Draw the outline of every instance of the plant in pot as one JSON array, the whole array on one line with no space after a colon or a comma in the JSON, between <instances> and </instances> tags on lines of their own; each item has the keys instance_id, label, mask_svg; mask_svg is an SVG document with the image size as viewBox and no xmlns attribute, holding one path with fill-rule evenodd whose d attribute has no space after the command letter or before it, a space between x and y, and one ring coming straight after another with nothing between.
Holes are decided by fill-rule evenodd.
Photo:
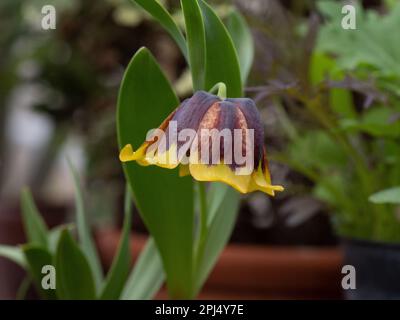
<instances>
[{"instance_id":1,"label":"plant in pot","mask_svg":"<svg viewBox=\"0 0 400 320\"><path fill-rule=\"evenodd\" d=\"M244 33L234 33L240 37L233 41L229 33L212 8L202 0L185 0L181 2L186 28L186 38L162 5L156 1L136 1L159 21L173 37L189 65L193 82L194 96L180 104L167 79L148 50L144 47L136 53L127 68L121 86L118 101L117 128L120 148L120 158L124 165L124 171L136 204L153 239L161 260L170 298L192 298L197 296L231 233L236 217L239 196L234 188L244 193L259 190L270 195L284 188L272 185L263 144L263 130L255 104L249 99L243 98L242 85L245 80L250 58L247 50L240 50L239 59L235 47L241 48ZM56 293L63 297L95 298L102 283L98 265L82 212L82 201L78 194L78 210L77 223L82 249L82 253L67 230L61 231L54 259L51 254L50 239L36 215L32 229L40 231L40 248L23 247L24 256L35 276L44 263L55 261L60 289ZM158 148L152 155L151 150L158 140L154 135L155 130L146 137L147 130L158 126L166 116L161 129L172 126L175 119L181 129L192 129L195 133L201 126L241 131L240 153L243 153L243 146L248 147L252 159L243 166L236 161L230 166L225 164L220 152L216 163L200 162L194 157L200 149L190 148L189 163L162 161ZM76 265L80 265L87 273L85 277L90 283L84 282L89 293L81 295L80 289L72 285ZM126 267L126 252L117 254L117 259L110 271L110 278L116 278L120 290L123 282L112 270L122 264ZM246 129L254 130L257 137L253 146L241 140ZM170 143L166 150L169 158L179 154ZM27 232L34 244L36 236L30 228L31 222L27 219ZM2 247L2 254L15 258L15 251ZM146 268L149 273L153 263L146 260ZM129 223L124 228L124 238L126 242ZM208 189L203 181L213 181ZM216 145L221 151L221 141L217 139ZM245 28L245 24L238 24L235 28ZM192 175L198 182L194 183L188 174ZM119 247L127 249L125 242ZM40 251L32 254L31 249ZM157 270L156 275L160 276L161 271ZM16 261L22 262L17 255ZM227 184L214 182L221 181Z\"/></svg>"},{"instance_id":2,"label":"plant in pot","mask_svg":"<svg viewBox=\"0 0 400 320\"><path fill-rule=\"evenodd\" d=\"M248 292L243 293L243 297L246 294L251 297L257 296L258 293L260 297L278 296L277 295L281 294L282 296L286 295L292 297L298 297L302 295L300 294L297 295L293 293L297 291L293 283L300 283L298 282L293 282L291 266L288 266L294 261L299 262L299 257L305 257L299 253L297 248L293 248L293 254L292 252L286 255L284 253L280 254L279 249L273 250L269 250L265 246L261 248L250 248L247 250L255 249L250 252L254 252L254 255L247 255L255 258L251 260L256 262L252 264L251 270L256 270L253 274L252 272L253 277L243 278L234 282L236 284L230 284L230 287L235 289L245 291L247 288ZM332 283L339 285L339 283L335 274L339 274L339 269L337 268L338 262L340 259L334 250L326 249L328 250L322 249L320 250L322 251L310 249L307 257L311 257L310 259L304 258L304 265L308 265L308 269L306 268L302 269L307 276L314 272L314 277L322 280L321 282L329 283L330 289L329 287L330 293L326 294L337 297L338 295L331 294L334 292L335 285L332 285ZM241 259L242 263L237 262L240 260L239 253L243 253L241 252L239 247L237 251L236 248L231 248L234 250L230 251L228 247L227 256L232 251L232 260L228 261L234 261L234 257L233 252L238 253L235 257L237 258L235 265L237 267L229 269L233 272L225 272L223 276L220 275L224 272L222 270L226 270L223 266L225 261L221 261L221 269L217 269L220 279L215 279L215 283L219 284L219 288L222 292L222 290L228 291L228 297L229 295L229 289L225 289L229 287L229 281L235 278L233 275L240 273L242 269L246 267L246 263ZM282 287L279 287L279 284L270 285L270 277L265 269L263 272L263 268L268 268L271 264L271 260L275 259L271 257L279 257L280 261L288 267L284 269L287 270L284 274L281 274L272 267L271 270L273 270L272 274L279 274L280 278L284 283ZM318 283L315 287L311 287L319 281L312 282L312 280L307 282L305 281L300 284L301 288L297 292L302 292L303 296L311 296L315 297L319 295L317 294L311 295L312 290L316 288L321 289L319 292L326 290L326 288L321 288L324 286L319 284ZM140 144L143 140L144 132L149 129L150 125L148 125L143 129L143 133L136 135L135 139L137 139L137 146L140 146ZM250 44L249 43L241 45L239 43L236 47L243 51L242 54L246 54L246 50L249 49ZM157 105L147 96L143 98L144 102L140 104L142 105L149 104L151 101L151 105ZM232 37L236 37L243 34L243 31L238 32L231 31ZM318 264L319 258L323 256L328 258L326 259L320 259L329 262L325 264ZM145 121L140 118L139 111L136 111L137 115L136 114L137 121L142 123ZM154 120L152 126L156 127L159 123ZM127 102L132 103L132 98L126 98ZM131 121L126 125L132 127L133 121ZM234 30L229 28L233 25L228 23L227 26L230 26L227 31ZM217 56L213 56L212 59L217 61L218 57ZM130 118L124 114L123 116L124 120ZM149 90L145 89L141 89L141 91L146 93ZM290 256L293 260L288 261L287 256ZM245 32L248 36L244 40L249 38L250 34L247 32ZM255 256L256 254L261 257L259 259ZM237 39L236 42L240 43L240 39ZM143 78L137 81L143 82ZM134 92L134 90L130 88L130 92ZM148 226L148 222L145 220L146 226ZM148 172L144 172L143 175L148 174ZM150 10L146 6L145 9ZM135 127L139 127L136 123ZM283 287L282 291L278 291ZM167 24L164 21L163 25ZM264 233L267 233L264 228ZM133 136L131 139L133 142ZM128 141L124 142L128 144ZM153 168L147 168L151 170ZM275 276L271 276L272 279ZM260 194L261 197L264 196ZM153 13L154 15L157 13ZM134 108L130 106L132 109ZM228 281L229 275L230 277ZM313 285L309 284L313 283Z\"/></svg>"},{"instance_id":3,"label":"plant in pot","mask_svg":"<svg viewBox=\"0 0 400 320\"><path fill-rule=\"evenodd\" d=\"M177 121L178 133L184 128L197 130L208 112L209 119L208 125L218 125L218 118L213 118L211 110L213 104L217 114L221 104L251 102L245 99L231 99L243 96L242 89L251 60L246 44L240 45L249 38L243 38L243 31L230 34L214 11L203 1L181 1L182 10L185 21L186 40L166 9L155 1L135 1L159 21L173 37L189 65L192 77L194 96L184 101L174 112L179 103L165 78L148 50L144 48L136 53L126 71L121 86L118 102L117 126L121 151L120 158L125 163L124 170L133 191L137 206L150 233L155 239L164 263L169 294L176 298L196 296L229 237L234 225L239 197L237 193L226 185L214 182L207 189L203 182L194 183L190 177L179 177L177 170L179 166L180 175L185 175L189 172L198 181L222 181L232 185L244 193L250 190L251 181L244 181L242 187L232 180L231 168L223 176L211 165L201 172L192 167L191 162L186 166L163 164L154 156L145 156L154 143L153 136L148 136L148 141L142 144L149 129L158 127L164 118L160 128L169 132L170 124ZM266 181L264 192L271 193L282 188L272 186ZM175 156L172 148L167 148L167 158ZM235 26L241 30L245 27L241 19L241 24ZM217 97L205 92L218 91ZM175 170L164 169L149 164L153 164ZM239 60L234 45L238 47ZM136 165L135 160L144 166ZM238 37L233 42L231 37ZM250 179L249 175L242 179ZM163 142L161 137L156 140ZM190 156L195 154L190 150Z\"/></svg>"},{"instance_id":4,"label":"plant in pot","mask_svg":"<svg viewBox=\"0 0 400 320\"><path fill-rule=\"evenodd\" d=\"M314 183L311 190L312 194L326 203L332 212L332 221L342 240L345 256L345 264L354 265L356 274L356 288L345 292L349 298L400 298L400 283L397 279L400 268L400 223L399 216L400 150L399 93L400 86L399 69L400 49L395 30L400 22L400 4L394 4L384 7L387 13L380 15L373 11L357 6L357 30L343 30L341 26L341 4L330 1L319 1L318 7L325 20L315 40L315 47L304 64L309 67L305 78L298 78L297 84L289 84L277 94L277 104L288 143L287 149L275 155L275 159L285 163L302 174ZM315 23L311 35L317 30ZM266 88L258 88L262 93Z\"/></svg>"}]
</instances>

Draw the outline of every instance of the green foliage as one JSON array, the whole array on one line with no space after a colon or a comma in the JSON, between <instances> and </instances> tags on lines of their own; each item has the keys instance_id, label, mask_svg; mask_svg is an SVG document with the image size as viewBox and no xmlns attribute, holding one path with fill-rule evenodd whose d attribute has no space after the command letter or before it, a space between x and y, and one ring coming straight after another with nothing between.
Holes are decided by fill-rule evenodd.
<instances>
[{"instance_id":1,"label":"green foliage","mask_svg":"<svg viewBox=\"0 0 400 320\"><path fill-rule=\"evenodd\" d=\"M388 189L376 193L370 196L369 199L371 202L379 204L386 203L400 204L400 187L396 187Z\"/></svg>"},{"instance_id":2,"label":"green foliage","mask_svg":"<svg viewBox=\"0 0 400 320\"><path fill-rule=\"evenodd\" d=\"M400 43L398 35L396 31L400 23L400 4L398 3L385 15L381 16L377 12L370 10L365 10L360 6L356 6L356 29L344 31L341 26L341 20L343 16L341 13L342 4L329 1L318 1L320 11L327 17L328 22L322 29L319 35L318 45L316 49L318 51L331 53L337 56L336 67L342 70L352 71L360 76L365 77L372 74L381 80L390 80L394 92L400 94Z\"/></svg>"},{"instance_id":3,"label":"green foliage","mask_svg":"<svg viewBox=\"0 0 400 320\"><path fill-rule=\"evenodd\" d=\"M197 257L196 272L196 285L195 289L198 293L206 280L214 265L216 263L220 253L228 241L234 227L236 220L239 202L239 198L236 192L229 186L217 183L214 183L211 187L210 193L217 193L212 197L210 197L208 205L208 218L207 222L208 230L207 235L204 239L203 250L199 252L199 256Z\"/></svg>"},{"instance_id":4,"label":"green foliage","mask_svg":"<svg viewBox=\"0 0 400 320\"><path fill-rule=\"evenodd\" d=\"M198 293L230 236L236 218L239 196L233 189L218 183L212 184L208 193L201 183L195 191L191 177L179 178L176 170L169 171L154 167L144 168L128 163L124 169L134 200L151 234L150 238L130 275L129 233L131 221L129 191L127 190L125 217L122 235L117 253L108 274L104 276L90 229L81 185L76 170L70 165L76 192L76 229L67 225L48 230L35 205L29 191L25 190L22 195L23 218L28 243L22 247L0 246L0 255L8 258L26 269L29 275L22 285L21 293L26 291L31 279L44 299L151 299L166 279L169 292L172 298L192 298ZM189 65L195 90L210 90L217 82L226 84L228 98L243 96L243 85L252 63L253 55L253 45L248 27L239 12L233 10L227 18L228 29L211 7L204 0L181 0L182 11L185 22L184 34L160 2L152 0L134 1L162 25L175 41ZM157 127L166 116L179 105L179 101L156 61L147 49L142 48L134 56L128 66L120 89L117 120L119 145L130 143L135 147L140 145L149 129ZM73 56L71 69L59 68L57 64L43 65L43 70L54 70L45 76L60 91L74 83L73 90L80 96L82 86L94 93L101 87L87 75L92 73L82 61ZM41 271L44 264L56 265L56 291L41 290ZM42 58L47 54L47 44L34 52L35 57ZM54 135L54 145L59 146L65 135L63 122L61 135ZM46 105L39 108L57 119L57 114ZM202 204L199 211L194 209L197 201ZM68 71L59 78L61 70ZM52 45L58 49L59 42ZM196 224L196 218L203 223Z\"/></svg>"},{"instance_id":5,"label":"green foliage","mask_svg":"<svg viewBox=\"0 0 400 320\"><path fill-rule=\"evenodd\" d=\"M125 284L129 272L131 261L131 256L129 242L129 236L131 228L131 213L132 209L131 192L128 186L126 186L125 194L124 213L125 216L124 219L123 227L120 244L116 254L109 272L105 281L104 287L101 294L101 299L118 299L120 296Z\"/></svg>"},{"instance_id":6,"label":"green foliage","mask_svg":"<svg viewBox=\"0 0 400 320\"><path fill-rule=\"evenodd\" d=\"M197 1L187 0L182 0L181 5L185 20L187 43L189 54L189 63L193 81L193 86L195 90L204 88L206 59L206 39L203 18L200 7Z\"/></svg>"},{"instance_id":7,"label":"green foliage","mask_svg":"<svg viewBox=\"0 0 400 320\"><path fill-rule=\"evenodd\" d=\"M25 189L22 192L21 200L21 204L23 219L27 237L30 242L47 248L48 244L47 235L46 237L47 228L36 207L33 201L32 196L29 191Z\"/></svg>"},{"instance_id":8,"label":"green foliage","mask_svg":"<svg viewBox=\"0 0 400 320\"><path fill-rule=\"evenodd\" d=\"M206 60L205 81L204 90L210 90L216 83L221 82L225 83L227 87L227 96L232 98L237 97L242 97L243 95L241 77L241 72L238 59L238 56L233 44L233 41L226 28L215 12L212 9L204 0L198 0L203 16L206 39Z\"/></svg>"},{"instance_id":9,"label":"green foliage","mask_svg":"<svg viewBox=\"0 0 400 320\"><path fill-rule=\"evenodd\" d=\"M134 195L135 202L159 250L166 276L168 289L172 298L192 298L198 293L232 232L238 207L239 197L236 192L221 184L214 184L210 187L216 190L208 197L217 199L210 204L207 200L208 194L202 184L198 184L195 192L191 178L179 178L176 170L170 171L154 167L141 167L135 163L126 163L123 168ZM228 19L229 30L210 6L204 0L182 0L181 4L185 23L185 45L168 18L165 9L160 9L154 0L148 1L135 1L156 19L172 36L177 43L189 65L195 90L211 90L218 82L226 85L228 97L243 97L243 83L246 78L252 63L253 55L253 43L246 23L238 12L234 11ZM120 89L117 118L119 142L120 147L130 143L135 150L145 139L147 131L158 126L179 103L171 87L154 59L147 49L142 48L136 53L126 70ZM199 210L195 210L195 203L199 203ZM200 223L195 225L196 214Z\"/></svg>"},{"instance_id":10,"label":"green foliage","mask_svg":"<svg viewBox=\"0 0 400 320\"><path fill-rule=\"evenodd\" d=\"M238 53L239 63L241 71L242 83L245 83L249 74L252 64L254 56L254 44L252 36L248 26L245 20L242 16L237 10L233 9L229 14L227 18L227 27L234 43L237 53Z\"/></svg>"},{"instance_id":11,"label":"green foliage","mask_svg":"<svg viewBox=\"0 0 400 320\"><path fill-rule=\"evenodd\" d=\"M165 28L175 41L180 49L183 55L187 58L188 54L187 53L187 48L184 37L181 32L179 28L173 20L171 16L165 8L158 1L150 0L131 0L139 5L145 10Z\"/></svg>"},{"instance_id":12,"label":"green foliage","mask_svg":"<svg viewBox=\"0 0 400 320\"><path fill-rule=\"evenodd\" d=\"M122 294L122 299L126 300L141 299L151 299L158 291L165 279L165 275L162 271L163 268L161 259L154 241L151 237L139 257L131 274L127 281L125 288Z\"/></svg>"},{"instance_id":13,"label":"green foliage","mask_svg":"<svg viewBox=\"0 0 400 320\"><path fill-rule=\"evenodd\" d=\"M190 177L180 178L176 170L172 172L158 167L143 167L129 161L123 167L134 196L136 205L140 211L144 220L158 247L163 261L171 296L176 298L190 295L190 285L192 277L192 248L191 244L193 237L193 188ZM117 117L119 144L121 148L129 142L136 150L144 140L148 131L153 128L157 128L164 118L178 106L179 102L166 78L150 53L147 49L142 48L135 55L127 68L121 85L118 103L118 113Z\"/></svg>"},{"instance_id":14,"label":"green foliage","mask_svg":"<svg viewBox=\"0 0 400 320\"><path fill-rule=\"evenodd\" d=\"M125 202L125 216L122 235L120 241L119 247L111 267L104 281L102 280L99 289L94 279L95 267L89 263L94 254L97 258L97 250L89 254L84 250L82 238L93 243L88 226L82 229L80 241L75 240L71 232L73 228L69 225L62 225L50 230L40 224L31 222L42 220L37 210L29 210L23 216L25 233L37 234L46 230L41 236L42 242L38 243L35 237L22 247L15 247L0 245L0 255L16 263L26 270L28 274L28 280L32 279L35 286L43 299L120 299L151 299L158 291L164 280L164 274L158 251L154 245L154 241L150 238L145 248L138 258L138 262L129 276L129 271L131 267L129 240L131 221L131 197L127 188ZM43 278L42 269L44 265L51 265L55 267L56 273L56 290L49 289L45 290L41 284ZM23 200L27 208L36 208L29 190L25 189L22 195ZM77 204L83 207L83 196L77 183L76 186ZM24 287L21 291L26 291L29 281L25 281L20 285ZM78 176L72 166L74 178L78 181ZM82 211L81 221L86 219L84 211ZM101 280L103 275L101 270Z\"/></svg>"},{"instance_id":15,"label":"green foliage","mask_svg":"<svg viewBox=\"0 0 400 320\"><path fill-rule=\"evenodd\" d=\"M55 257L55 262L57 285L57 294L60 299L94 299L96 295L95 284L92 271L87 259L84 254L72 237L69 231L65 230L61 233Z\"/></svg>"},{"instance_id":16,"label":"green foliage","mask_svg":"<svg viewBox=\"0 0 400 320\"><path fill-rule=\"evenodd\" d=\"M280 159L314 182L312 193L327 204L334 214L333 220L339 234L349 237L391 242L400 242L400 222L395 213L399 196L397 188L400 182L400 153L399 140L400 130L399 111L400 101L399 97L400 79L399 75L400 45L396 31L400 21L400 5L396 4L384 15L356 6L357 18L356 30L344 30L341 26L341 4L331 1L318 1L318 7L325 19L317 38L315 49L311 56L309 67L308 82L301 85L310 89L303 91L297 88L290 90L288 96L303 104L308 121L307 125L293 118L291 125L296 128L296 134L288 133L289 145ZM364 99L364 104L355 99L355 92Z\"/></svg>"},{"instance_id":17,"label":"green foliage","mask_svg":"<svg viewBox=\"0 0 400 320\"><path fill-rule=\"evenodd\" d=\"M20 248L6 245L0 245L0 256L6 258L15 263L21 267L25 268L27 264L23 253L21 249Z\"/></svg>"},{"instance_id":18,"label":"green foliage","mask_svg":"<svg viewBox=\"0 0 400 320\"><path fill-rule=\"evenodd\" d=\"M52 257L48 250L45 249L32 243L27 245L23 246L23 251L25 258L27 262L29 273L32 277L36 287L42 298L52 300L56 299L56 292L53 290L44 290L41 284L43 275L42 270L43 266L53 264Z\"/></svg>"},{"instance_id":19,"label":"green foliage","mask_svg":"<svg viewBox=\"0 0 400 320\"><path fill-rule=\"evenodd\" d=\"M90 234L90 228L87 221L88 218L85 213L85 209L83 197L83 193L77 172L69 161L70 170L72 174L75 187L76 211L76 215L77 229L80 240L82 250L87 257L92 270L97 290L100 290L100 287L103 280L101 266L95 247L94 242Z\"/></svg>"}]
</instances>

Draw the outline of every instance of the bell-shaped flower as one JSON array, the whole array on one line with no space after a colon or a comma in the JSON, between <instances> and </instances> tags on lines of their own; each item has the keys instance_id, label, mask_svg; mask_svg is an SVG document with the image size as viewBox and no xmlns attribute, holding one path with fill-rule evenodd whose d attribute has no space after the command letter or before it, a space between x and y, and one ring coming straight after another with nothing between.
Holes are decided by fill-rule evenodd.
<instances>
[{"instance_id":1,"label":"bell-shaped flower","mask_svg":"<svg viewBox=\"0 0 400 320\"><path fill-rule=\"evenodd\" d=\"M180 166L180 176L189 174L198 181L220 181L230 185L242 193L246 193L259 190L273 196L275 191L282 191L284 187L272 185L264 144L264 130L260 115L252 99L244 98L220 99L219 97L203 91L198 91L190 98L186 100L165 119L158 129L151 130L148 134L144 143L135 151L129 143L120 151L120 158L121 162L136 161L141 165L154 165L171 169Z\"/></svg>"}]
</instances>

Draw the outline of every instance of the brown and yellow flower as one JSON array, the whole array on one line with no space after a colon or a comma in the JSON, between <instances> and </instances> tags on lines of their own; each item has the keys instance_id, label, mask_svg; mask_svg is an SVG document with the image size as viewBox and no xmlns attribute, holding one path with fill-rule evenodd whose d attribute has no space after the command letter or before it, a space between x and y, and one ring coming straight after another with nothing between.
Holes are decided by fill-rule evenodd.
<instances>
[{"instance_id":1,"label":"brown and yellow flower","mask_svg":"<svg viewBox=\"0 0 400 320\"><path fill-rule=\"evenodd\" d=\"M265 149L263 145L264 133L263 125L257 108L252 100L247 98L223 99L203 91L198 91L190 98L186 100L165 119L158 129L153 130L148 134L144 143L135 151L129 143L120 151L120 158L121 162L136 161L141 165L154 165L171 169L180 166L180 176L189 174L198 181L220 181L230 185L242 193L246 193L259 190L273 196L275 191L282 191L284 187L272 185Z\"/></svg>"}]
</instances>

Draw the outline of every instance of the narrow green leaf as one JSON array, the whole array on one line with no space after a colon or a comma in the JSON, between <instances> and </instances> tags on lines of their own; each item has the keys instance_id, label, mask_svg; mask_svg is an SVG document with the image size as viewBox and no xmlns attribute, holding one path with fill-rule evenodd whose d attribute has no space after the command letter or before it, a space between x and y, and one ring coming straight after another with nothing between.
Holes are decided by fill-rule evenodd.
<instances>
[{"instance_id":1,"label":"narrow green leaf","mask_svg":"<svg viewBox=\"0 0 400 320\"><path fill-rule=\"evenodd\" d=\"M220 203L218 208L213 216L213 218L210 222L208 236L207 234L203 257L199 261L199 265L196 266L196 285L195 289L197 293L201 288L215 264L219 256L229 239L234 227L236 220L239 202L239 198L237 192L228 186L225 195Z\"/></svg>"},{"instance_id":2,"label":"narrow green leaf","mask_svg":"<svg viewBox=\"0 0 400 320\"><path fill-rule=\"evenodd\" d=\"M219 209L222 202L227 194L228 191L230 187L227 185L223 183L218 182L215 182L211 183L210 187L207 193L207 199L208 205L207 203L208 211L208 222L207 220L208 225L210 225L214 219L215 216Z\"/></svg>"},{"instance_id":3,"label":"narrow green leaf","mask_svg":"<svg viewBox=\"0 0 400 320\"><path fill-rule=\"evenodd\" d=\"M374 194L369 197L369 201L370 201L377 204L389 203L396 204L400 204L400 186L381 191Z\"/></svg>"},{"instance_id":4,"label":"narrow green leaf","mask_svg":"<svg viewBox=\"0 0 400 320\"><path fill-rule=\"evenodd\" d=\"M20 284L16 294L16 300L24 300L26 297L28 293L28 291L32 283L32 278L31 280L30 276L25 276L21 283Z\"/></svg>"},{"instance_id":5,"label":"narrow green leaf","mask_svg":"<svg viewBox=\"0 0 400 320\"><path fill-rule=\"evenodd\" d=\"M227 30L220 19L209 5L204 0L199 0L199 4L202 11L205 29L206 39L206 62L205 85L205 90L211 89L216 83L221 82L225 83L227 87L227 96L232 98L235 97L242 97L243 95L240 69L237 54L232 40Z\"/></svg>"},{"instance_id":6,"label":"narrow green leaf","mask_svg":"<svg viewBox=\"0 0 400 320\"><path fill-rule=\"evenodd\" d=\"M96 299L95 285L91 268L84 254L75 242L68 230L63 230L58 244L56 256L55 258L57 294L60 299Z\"/></svg>"},{"instance_id":7,"label":"narrow green leaf","mask_svg":"<svg viewBox=\"0 0 400 320\"><path fill-rule=\"evenodd\" d=\"M48 232L48 236L49 248L50 253L54 254L56 251L56 250L59 240L61 234L64 229L67 229L71 231L74 228L72 224L62 224L64 225L60 225L52 229Z\"/></svg>"},{"instance_id":8,"label":"narrow green leaf","mask_svg":"<svg viewBox=\"0 0 400 320\"><path fill-rule=\"evenodd\" d=\"M131 258L129 237L131 228L131 222L132 200L130 194L130 190L127 184L125 192L124 224L123 225L121 238L118 250L114 259L111 267L109 272L108 272L103 291L101 295L101 299L119 299L120 296L129 273Z\"/></svg>"},{"instance_id":9,"label":"narrow green leaf","mask_svg":"<svg viewBox=\"0 0 400 320\"><path fill-rule=\"evenodd\" d=\"M21 205L22 211L23 221L25 232L29 242L33 244L41 245L47 248L48 244L47 235L47 228L33 200L31 193L28 189L23 189L21 197Z\"/></svg>"},{"instance_id":10,"label":"narrow green leaf","mask_svg":"<svg viewBox=\"0 0 400 320\"><path fill-rule=\"evenodd\" d=\"M22 247L26 260L28 264L29 273L34 282L35 286L40 294L42 298L46 299L53 300L57 299L56 290L54 289L44 289L42 285L42 278L47 275L42 273L42 268L47 265L53 266L53 260L52 256L49 251L41 247L36 245L31 245L29 244Z\"/></svg>"},{"instance_id":11,"label":"narrow green leaf","mask_svg":"<svg viewBox=\"0 0 400 320\"><path fill-rule=\"evenodd\" d=\"M205 41L205 33L203 20L201 11L197 0L181 0L181 4L185 20L186 33L189 55L189 63L191 71L194 89L195 91L204 89L204 80L206 48Z\"/></svg>"},{"instance_id":12,"label":"narrow green leaf","mask_svg":"<svg viewBox=\"0 0 400 320\"><path fill-rule=\"evenodd\" d=\"M190 297L192 279L193 223L194 215L193 206L193 183L190 177L179 178L177 170L164 169L154 166L143 167L134 162L127 162L123 167L134 196L135 202L151 234L154 238L160 252L166 273L169 293L174 298ZM118 104L117 126L120 148L130 143L135 150L145 141L146 135L150 129L157 128L166 117L178 106L179 102L166 78L153 57L147 49L142 48L135 55L126 70L120 89Z\"/></svg>"},{"instance_id":13,"label":"narrow green leaf","mask_svg":"<svg viewBox=\"0 0 400 320\"><path fill-rule=\"evenodd\" d=\"M241 72L242 81L243 85L247 79L253 62L254 54L254 44L251 32L248 25L246 21L237 9L233 9L230 13L227 18L227 28L231 36L236 49L238 55L240 68Z\"/></svg>"},{"instance_id":14,"label":"narrow green leaf","mask_svg":"<svg viewBox=\"0 0 400 320\"><path fill-rule=\"evenodd\" d=\"M152 299L161 287L165 279L162 263L156 246L154 240L150 238L140 254L130 275L122 294L122 299L127 300L143 300Z\"/></svg>"},{"instance_id":15,"label":"narrow green leaf","mask_svg":"<svg viewBox=\"0 0 400 320\"><path fill-rule=\"evenodd\" d=\"M185 39L182 33L179 28L173 20L171 16L165 8L158 2L154 0L130 0L136 3L149 13L155 19L156 19L171 36L173 38L180 49L184 57L188 60L187 49Z\"/></svg>"},{"instance_id":16,"label":"narrow green leaf","mask_svg":"<svg viewBox=\"0 0 400 320\"><path fill-rule=\"evenodd\" d=\"M93 239L91 235L90 229L85 212L84 202L83 197L83 193L79 179L78 174L74 167L70 161L68 161L73 180L75 187L76 215L77 228L80 244L80 245L88 260L93 273L94 278L97 292L99 292L102 285L103 275L100 261L97 252Z\"/></svg>"},{"instance_id":17,"label":"narrow green leaf","mask_svg":"<svg viewBox=\"0 0 400 320\"><path fill-rule=\"evenodd\" d=\"M27 267L26 261L23 253L20 247L11 246L5 245L0 245L0 257L3 257L19 265L20 267L25 268Z\"/></svg>"}]
</instances>

